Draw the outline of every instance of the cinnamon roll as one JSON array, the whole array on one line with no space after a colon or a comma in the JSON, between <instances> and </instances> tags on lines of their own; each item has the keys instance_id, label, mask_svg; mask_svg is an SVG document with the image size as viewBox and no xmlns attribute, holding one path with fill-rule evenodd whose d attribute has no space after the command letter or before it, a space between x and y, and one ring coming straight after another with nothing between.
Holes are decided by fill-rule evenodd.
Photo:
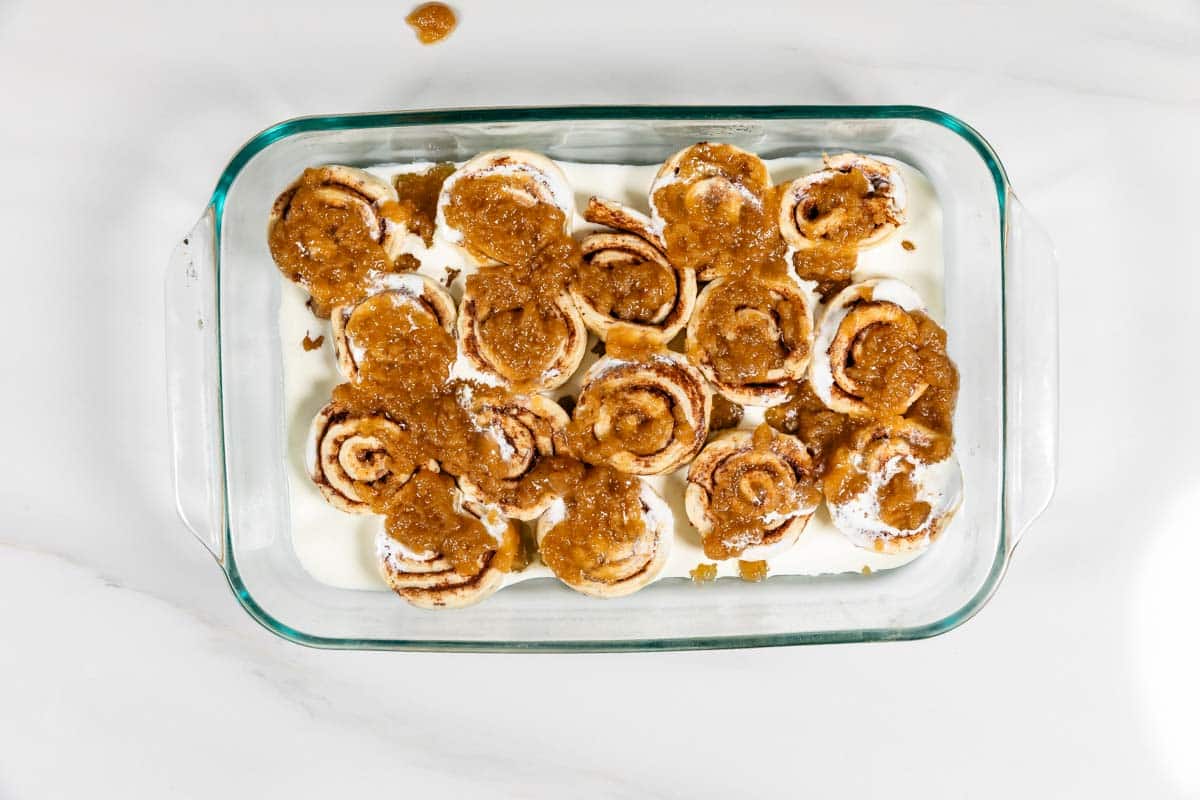
<instances>
[{"instance_id":1,"label":"cinnamon roll","mask_svg":"<svg viewBox=\"0 0 1200 800\"><path fill-rule=\"evenodd\" d=\"M786 276L775 279L739 276L714 280L701 291L687 329L686 349L688 357L721 394L732 402L752 406L772 406L785 401L795 385L803 379L812 354L813 324L810 298L802 287Z\"/></svg>"},{"instance_id":2,"label":"cinnamon roll","mask_svg":"<svg viewBox=\"0 0 1200 800\"><path fill-rule=\"evenodd\" d=\"M268 244L277 266L286 277L306 289L311 296L313 309L319 316L327 316L333 306L359 299L368 293L371 284L378 276L396 270L395 261L402 253L408 232L398 212L397 193L388 183L362 170L345 166L329 165L306 169L301 176L280 194L271 210L268 226Z\"/></svg>"},{"instance_id":3,"label":"cinnamon roll","mask_svg":"<svg viewBox=\"0 0 1200 800\"><path fill-rule=\"evenodd\" d=\"M857 416L904 414L931 384L946 387L957 384L957 374L945 351L945 332L927 316L917 293L905 283L892 279L873 279L847 287L828 302L817 328L810 371L810 380L814 393L832 410Z\"/></svg>"},{"instance_id":4,"label":"cinnamon roll","mask_svg":"<svg viewBox=\"0 0 1200 800\"><path fill-rule=\"evenodd\" d=\"M571 287L571 294L587 327L605 340L611 327L619 324L636 328L657 343L666 344L683 328L691 314L696 300L696 274L690 267L672 266L665 254L665 248L648 218L615 202L592 197L583 215L585 220L617 229L590 233L581 242L582 263Z\"/></svg>"},{"instance_id":5,"label":"cinnamon roll","mask_svg":"<svg viewBox=\"0 0 1200 800\"><path fill-rule=\"evenodd\" d=\"M661 573L668 560L673 533L673 514L664 500L643 480L602 467L592 469L572 492L552 504L537 524L537 538L541 558L560 580L578 592L595 597L612 598L629 595L645 586Z\"/></svg>"},{"instance_id":6,"label":"cinnamon roll","mask_svg":"<svg viewBox=\"0 0 1200 800\"><path fill-rule=\"evenodd\" d=\"M758 157L731 145L702 142L675 153L660 168L650 187L651 216L667 247L670 263L696 270L698 280L707 281L778 257L782 252L773 187L765 165Z\"/></svg>"},{"instance_id":7,"label":"cinnamon roll","mask_svg":"<svg viewBox=\"0 0 1200 800\"><path fill-rule=\"evenodd\" d=\"M682 357L674 353L663 351L635 360L625 360L607 356L594 363L585 373L570 427L571 446L578 456L591 463L609 465L621 471L638 475L648 475L669 472L684 464L699 452L707 436L713 397L701 374Z\"/></svg>"},{"instance_id":8,"label":"cinnamon roll","mask_svg":"<svg viewBox=\"0 0 1200 800\"><path fill-rule=\"evenodd\" d=\"M548 243L569 233L574 213L574 195L564 173L553 161L542 155L524 150L510 149L485 152L467 161L443 183L437 206L437 226L446 240L462 247L482 266L523 263Z\"/></svg>"},{"instance_id":9,"label":"cinnamon roll","mask_svg":"<svg viewBox=\"0 0 1200 800\"><path fill-rule=\"evenodd\" d=\"M735 557L746 560L765 560L775 556L795 543L819 504L820 496L815 470L805 446L791 435L773 433L770 427L763 425L754 431L738 430L721 433L707 444L690 466L685 501L688 517L702 535L705 556L718 560Z\"/></svg>"},{"instance_id":10,"label":"cinnamon roll","mask_svg":"<svg viewBox=\"0 0 1200 800\"><path fill-rule=\"evenodd\" d=\"M338 369L344 377L353 382L359 380L360 366L365 359L385 360L393 349L419 349L422 361L437 361L429 342L422 342L418 332L431 327L439 328L449 337L453 337L456 314L454 302L448 293L432 279L416 273L386 275L381 284L385 289L359 302L336 307L331 314L331 328ZM428 364L441 373L444 380L446 365ZM453 350L453 343L445 338L442 343Z\"/></svg>"},{"instance_id":11,"label":"cinnamon roll","mask_svg":"<svg viewBox=\"0 0 1200 800\"><path fill-rule=\"evenodd\" d=\"M878 244L904 223L907 200L906 188L898 170L884 162L861 155L846 153L825 159L824 169L793 181L784 188L779 207L779 230L785 241L794 249L800 250L820 245L849 245L865 248Z\"/></svg>"},{"instance_id":12,"label":"cinnamon roll","mask_svg":"<svg viewBox=\"0 0 1200 800\"><path fill-rule=\"evenodd\" d=\"M567 381L579 366L586 351L588 330L568 291L553 292L551 285L515 278L508 270L484 269L468 278L458 317L459 361L465 364L462 375L481 374L492 383L530 391L554 389Z\"/></svg>"},{"instance_id":13,"label":"cinnamon roll","mask_svg":"<svg viewBox=\"0 0 1200 800\"><path fill-rule=\"evenodd\" d=\"M385 528L377 535L376 548L381 571L389 586L409 603L422 608L458 608L472 605L491 595L504 583L504 573L523 567L520 531L516 522L504 519L498 509L466 501L449 476L425 469L417 472L389 506Z\"/></svg>"},{"instance_id":14,"label":"cinnamon roll","mask_svg":"<svg viewBox=\"0 0 1200 800\"><path fill-rule=\"evenodd\" d=\"M539 395L525 397L508 395L501 397L487 397L473 404L470 411L477 426L492 435L498 444L502 463L499 473L494 466L486 476L459 475L459 486L468 500L497 507L505 516L519 520L533 520L542 514L556 497L552 486L538 474L538 468L545 460L566 451L566 428L570 420L565 411L555 402Z\"/></svg>"},{"instance_id":15,"label":"cinnamon roll","mask_svg":"<svg viewBox=\"0 0 1200 800\"><path fill-rule=\"evenodd\" d=\"M909 552L925 547L945 529L962 502L962 475L957 460L951 453L951 439L910 420L894 418L867 424L860 428L834 451L824 481L824 493L833 522L855 545L880 552L895 553Z\"/></svg>"},{"instance_id":16,"label":"cinnamon roll","mask_svg":"<svg viewBox=\"0 0 1200 800\"><path fill-rule=\"evenodd\" d=\"M410 479L413 469L412 465L398 462L398 454L404 452L407 434L395 423L381 414L361 414L338 402L331 402L321 409L311 424L305 452L306 470L328 504L348 513L369 513L402 487Z\"/></svg>"}]
</instances>

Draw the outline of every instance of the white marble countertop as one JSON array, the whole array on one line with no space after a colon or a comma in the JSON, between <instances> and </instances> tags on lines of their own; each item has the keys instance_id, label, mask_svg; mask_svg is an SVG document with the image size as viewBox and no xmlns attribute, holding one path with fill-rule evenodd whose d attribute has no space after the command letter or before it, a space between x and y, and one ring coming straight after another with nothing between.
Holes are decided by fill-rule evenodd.
<instances>
[{"instance_id":1,"label":"white marble countertop","mask_svg":"<svg viewBox=\"0 0 1200 800\"><path fill-rule=\"evenodd\" d=\"M0 4L0 262L9 328L2 407L8 456L0 462L0 797L352 796L350 792L498 796L1184 797L1200 794L1200 685L1194 614L1200 594L1192 569L1200 486L1194 293L1200 270L1193 239L1200 216L1200 8L1193 2L864 4L607 2L569 13L570 3L457 3L463 26L446 44L422 50L402 22L406 3L296 2L202 5L144 0L103 11L77 1ZM244 139L275 121L300 114L421 107L584 102L916 103L940 107L976 125L998 150L1021 197L1055 237L1062 261L1062 473L1055 504L1026 537L996 598L974 621L943 637L915 643L680 654L560 656L426 655L321 652L272 638L239 609L217 567L176 519L169 486L162 347L162 275L169 250L200 211L222 166Z\"/></svg>"}]
</instances>

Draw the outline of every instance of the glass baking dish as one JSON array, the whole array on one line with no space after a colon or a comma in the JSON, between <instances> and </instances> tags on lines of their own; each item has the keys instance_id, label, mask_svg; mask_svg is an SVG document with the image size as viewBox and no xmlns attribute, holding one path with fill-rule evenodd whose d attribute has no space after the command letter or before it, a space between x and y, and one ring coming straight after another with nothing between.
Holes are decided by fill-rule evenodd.
<instances>
[{"instance_id":1,"label":"glass baking dish","mask_svg":"<svg viewBox=\"0 0 1200 800\"><path fill-rule=\"evenodd\" d=\"M200 220L171 256L166 286L168 378L177 501L183 521L212 552L246 612L274 633L304 645L350 649L568 651L691 649L913 639L943 633L973 616L996 589L1021 534L1046 506L1053 492L1057 433L1057 272L1049 242L1018 204L994 150L972 128L944 112L913 106L847 107L769 106L765 107L579 107L429 111L300 118L278 124L249 140L226 167ZM322 163L365 165L387 162L460 160L496 147L525 147L561 160L649 165L700 139L733 143L767 158L852 150L893 157L921 169L936 189L943 211L945 271L944 306L951 353L962 373L956 424L957 452L964 471L968 501L948 533L920 559L901 568L871 575L779 576L757 585L727 580L697 587L685 579L666 579L622 600L598 601L577 594L548 579L522 582L469 609L435 613L412 608L386 592L352 591L323 585L305 573L291 548L278 314L281 281L266 248L265 224L273 198L305 167Z\"/></svg>"}]
</instances>

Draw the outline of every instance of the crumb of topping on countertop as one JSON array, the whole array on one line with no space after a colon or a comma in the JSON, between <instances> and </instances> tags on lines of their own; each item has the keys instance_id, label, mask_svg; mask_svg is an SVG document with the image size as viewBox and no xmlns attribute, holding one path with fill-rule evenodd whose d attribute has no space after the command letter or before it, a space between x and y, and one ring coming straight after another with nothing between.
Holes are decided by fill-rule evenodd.
<instances>
[{"instance_id":1,"label":"crumb of topping on countertop","mask_svg":"<svg viewBox=\"0 0 1200 800\"><path fill-rule=\"evenodd\" d=\"M428 2L418 6L407 16L405 21L414 29L420 42L427 45L436 43L446 38L457 27L457 19L452 9L444 3L436 2Z\"/></svg>"},{"instance_id":2,"label":"crumb of topping on countertop","mask_svg":"<svg viewBox=\"0 0 1200 800\"><path fill-rule=\"evenodd\" d=\"M693 582L699 583L715 581L717 574L717 565L712 563L701 563L691 570L689 574Z\"/></svg>"},{"instance_id":3,"label":"crumb of topping on countertop","mask_svg":"<svg viewBox=\"0 0 1200 800\"><path fill-rule=\"evenodd\" d=\"M314 339L307 332L301 342L302 346L305 351L312 351L320 348L324 341L324 335L320 335Z\"/></svg>"},{"instance_id":4,"label":"crumb of topping on countertop","mask_svg":"<svg viewBox=\"0 0 1200 800\"><path fill-rule=\"evenodd\" d=\"M916 245L911 241L906 239L901 241L901 245L904 250L908 251L912 251L916 249Z\"/></svg>"}]
</instances>

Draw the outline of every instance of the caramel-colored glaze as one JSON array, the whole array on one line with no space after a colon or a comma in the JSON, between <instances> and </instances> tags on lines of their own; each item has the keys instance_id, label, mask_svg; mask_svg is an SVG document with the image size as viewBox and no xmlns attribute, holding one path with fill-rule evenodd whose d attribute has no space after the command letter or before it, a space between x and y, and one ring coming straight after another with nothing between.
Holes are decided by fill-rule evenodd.
<instances>
[{"instance_id":1,"label":"caramel-colored glaze","mask_svg":"<svg viewBox=\"0 0 1200 800\"><path fill-rule=\"evenodd\" d=\"M698 447L696 440L700 433L689 419L685 408L655 383L657 372L661 372L664 380L673 380L680 368L669 361L654 359L652 353L662 346L652 345L634 329L618 326L611 331L607 344L607 356L627 362L646 372L644 382L636 374L629 380L595 381L585 387L588 403L577 403L568 431L569 446L579 457L592 464L606 464L615 454L627 452L640 456L650 456L662 452L675 440L685 447Z\"/></svg>"},{"instance_id":2,"label":"caramel-colored glaze","mask_svg":"<svg viewBox=\"0 0 1200 800\"><path fill-rule=\"evenodd\" d=\"M711 286L695 324L695 336L689 338L689 357L698 363L701 352L723 383L744 384L769 381L771 372L785 369L787 359L807 350L811 324L800 305L774 289L772 283L751 275L740 275Z\"/></svg>"},{"instance_id":3,"label":"caramel-colored glaze","mask_svg":"<svg viewBox=\"0 0 1200 800\"><path fill-rule=\"evenodd\" d=\"M674 303L679 290L674 273L668 268L656 262L642 260L631 254L627 259L587 259L580 266L574 286L600 313L622 321L646 324L654 322L660 314L663 307Z\"/></svg>"},{"instance_id":4,"label":"caramel-colored glaze","mask_svg":"<svg viewBox=\"0 0 1200 800\"><path fill-rule=\"evenodd\" d=\"M466 294L474 302L478 328L479 345L499 372L517 388L524 388L537 383L555 361L569 332L560 304L569 301L564 292L579 263L579 247L568 237L560 236L536 252L530 260L517 265L483 268L466 279Z\"/></svg>"},{"instance_id":5,"label":"caramel-colored glaze","mask_svg":"<svg viewBox=\"0 0 1200 800\"><path fill-rule=\"evenodd\" d=\"M677 165L675 180L659 188L653 196L655 207L665 223L664 236L670 263L696 269L704 280L753 269L760 265L781 261L786 249L778 230L779 193L769 186L769 179L761 160L722 144L703 143L690 148ZM742 187L743 191L728 191L729 184Z\"/></svg>"},{"instance_id":6,"label":"caramel-colored glaze","mask_svg":"<svg viewBox=\"0 0 1200 800\"><path fill-rule=\"evenodd\" d=\"M754 430L752 450L734 456L719 468L709 501L708 514L713 526L703 537L703 549L706 556L718 561L740 555L749 547L761 543L766 526L764 518L775 517L783 520L801 509L815 507L821 495L811 474L798 474L784 452L772 453L772 445L778 435L764 423Z\"/></svg>"},{"instance_id":7,"label":"caramel-colored glaze","mask_svg":"<svg viewBox=\"0 0 1200 800\"><path fill-rule=\"evenodd\" d=\"M889 458L896 451L888 449L896 439L902 440L908 455L920 462L935 463L948 458L954 441L949 433L930 430L915 422L895 417L886 420L862 422L839 441L828 458L823 483L825 496L832 502L845 503L869 489L869 477L861 468L862 462ZM915 530L924 523L931 511L930 504L917 500L916 488L911 479L913 464L907 459L900 461L899 470L878 492L881 519L899 530Z\"/></svg>"},{"instance_id":8,"label":"caramel-colored glaze","mask_svg":"<svg viewBox=\"0 0 1200 800\"><path fill-rule=\"evenodd\" d=\"M852 245L865 239L879 228L892 220L891 198L884 193L874 193L870 181L860 169L852 169L846 172L835 172L830 177L811 186L796 208L796 221L800 230L810 241L844 245Z\"/></svg>"},{"instance_id":9,"label":"caramel-colored glaze","mask_svg":"<svg viewBox=\"0 0 1200 800\"><path fill-rule=\"evenodd\" d=\"M383 274L401 270L390 258L374 235L361 209L354 204L330 203L321 191L325 184L321 170L306 169L283 207L281 217L270 229L268 240L270 251L278 267L285 277L306 289L311 296L310 307L317 316L327 319L334 306L354 302L367 295L372 284ZM389 219L398 213L394 203L388 202L380 212Z\"/></svg>"},{"instance_id":10,"label":"caramel-colored glaze","mask_svg":"<svg viewBox=\"0 0 1200 800\"><path fill-rule=\"evenodd\" d=\"M911 464L906 464L878 491L879 512L881 521L899 530L914 530L920 527L928 517L932 509L929 503L917 500L917 487L913 482L911 476Z\"/></svg>"},{"instance_id":11,"label":"caramel-colored glaze","mask_svg":"<svg viewBox=\"0 0 1200 800\"><path fill-rule=\"evenodd\" d=\"M824 475L829 457L836 445L854 429L853 422L849 416L829 409L813 391L808 381L804 381L785 403L766 409L765 420L770 426L782 432L796 436L807 446L818 475Z\"/></svg>"},{"instance_id":12,"label":"caramel-colored glaze","mask_svg":"<svg viewBox=\"0 0 1200 800\"><path fill-rule=\"evenodd\" d=\"M769 569L766 561L738 561L739 576L742 580L750 582L760 582L766 579Z\"/></svg>"},{"instance_id":13,"label":"caramel-colored glaze","mask_svg":"<svg viewBox=\"0 0 1200 800\"><path fill-rule=\"evenodd\" d=\"M637 361L649 359L654 353L663 351L663 346L643 330L628 325L616 325L610 331L603 354L618 359L630 361Z\"/></svg>"},{"instance_id":14,"label":"caramel-colored glaze","mask_svg":"<svg viewBox=\"0 0 1200 800\"><path fill-rule=\"evenodd\" d=\"M393 496L384 509L387 515L386 526L387 533L415 553L433 552L445 558L459 574L477 574L484 566L488 557L499 549L499 544L478 519L462 512L455 502L457 489L453 477L422 468ZM505 554L511 562L516 554Z\"/></svg>"},{"instance_id":15,"label":"caramel-colored glaze","mask_svg":"<svg viewBox=\"0 0 1200 800\"><path fill-rule=\"evenodd\" d=\"M710 423L710 431L715 431L737 427L744 415L744 408L740 405L729 400L719 394L714 394Z\"/></svg>"},{"instance_id":16,"label":"caramel-colored glaze","mask_svg":"<svg viewBox=\"0 0 1200 800\"><path fill-rule=\"evenodd\" d=\"M852 364L846 368L846 373L858 386L857 394L879 416L902 413L909 407L913 395L922 385L946 390L940 395L950 406L950 410L934 407L922 413L950 418L958 384L957 370L946 354L946 335L944 330L923 313L919 311L905 313L901 310L884 324L872 324L857 336L851 348ZM843 325L847 324L855 312L851 311Z\"/></svg>"},{"instance_id":17,"label":"caramel-colored glaze","mask_svg":"<svg viewBox=\"0 0 1200 800\"><path fill-rule=\"evenodd\" d=\"M793 263L798 277L804 280L816 281L818 293L825 301L851 284L853 272L857 264L857 250L852 247L829 245L819 245L796 251L793 255Z\"/></svg>"},{"instance_id":18,"label":"caramel-colored glaze","mask_svg":"<svg viewBox=\"0 0 1200 800\"><path fill-rule=\"evenodd\" d=\"M430 394L446 381L456 356L455 342L434 315L405 296L394 293L381 293L367 298L355 308L346 325L346 336L362 352L358 359L359 381L372 386L381 394L400 388L410 396L415 392Z\"/></svg>"},{"instance_id":19,"label":"caramel-colored glaze","mask_svg":"<svg viewBox=\"0 0 1200 800\"><path fill-rule=\"evenodd\" d=\"M714 581L717 576L718 568L715 563L701 563L689 572L692 581L698 583L702 583Z\"/></svg>"},{"instance_id":20,"label":"caramel-colored glaze","mask_svg":"<svg viewBox=\"0 0 1200 800\"><path fill-rule=\"evenodd\" d=\"M408 231L419 236L427 247L431 246L435 229L436 209L439 195L444 181L455 169L454 164L446 162L437 164L425 172L413 173L403 173L395 176L393 183L399 197L397 215L404 223Z\"/></svg>"},{"instance_id":21,"label":"caramel-colored glaze","mask_svg":"<svg viewBox=\"0 0 1200 800\"><path fill-rule=\"evenodd\" d=\"M302 347L306 352L310 352L320 348L324 341L324 335L319 335L314 340L306 331L306 333L301 342Z\"/></svg>"},{"instance_id":22,"label":"caramel-colored glaze","mask_svg":"<svg viewBox=\"0 0 1200 800\"><path fill-rule=\"evenodd\" d=\"M619 472L607 466L597 466L588 469L564 496L565 512L563 519L547 531L540 541L541 558L558 577L571 585L587 580L603 580L610 569L616 568L617 556L629 554L638 540L647 533L639 479Z\"/></svg>"},{"instance_id":23,"label":"caramel-colored glaze","mask_svg":"<svg viewBox=\"0 0 1200 800\"><path fill-rule=\"evenodd\" d=\"M462 234L464 244L468 250L507 265L519 265L527 262L548 245L563 242L566 221L563 211L551 203L539 201L534 177L519 173L500 174L466 175L456 180L450 188L443 212L447 223Z\"/></svg>"},{"instance_id":24,"label":"caramel-colored glaze","mask_svg":"<svg viewBox=\"0 0 1200 800\"><path fill-rule=\"evenodd\" d=\"M916 245L911 241L906 239L901 241L902 248L906 251L913 251L916 249Z\"/></svg>"},{"instance_id":25,"label":"caramel-colored glaze","mask_svg":"<svg viewBox=\"0 0 1200 800\"><path fill-rule=\"evenodd\" d=\"M414 30L420 42L427 45L438 42L446 38L457 27L457 19L452 9L442 2L428 2L418 6L404 19Z\"/></svg>"}]
</instances>

